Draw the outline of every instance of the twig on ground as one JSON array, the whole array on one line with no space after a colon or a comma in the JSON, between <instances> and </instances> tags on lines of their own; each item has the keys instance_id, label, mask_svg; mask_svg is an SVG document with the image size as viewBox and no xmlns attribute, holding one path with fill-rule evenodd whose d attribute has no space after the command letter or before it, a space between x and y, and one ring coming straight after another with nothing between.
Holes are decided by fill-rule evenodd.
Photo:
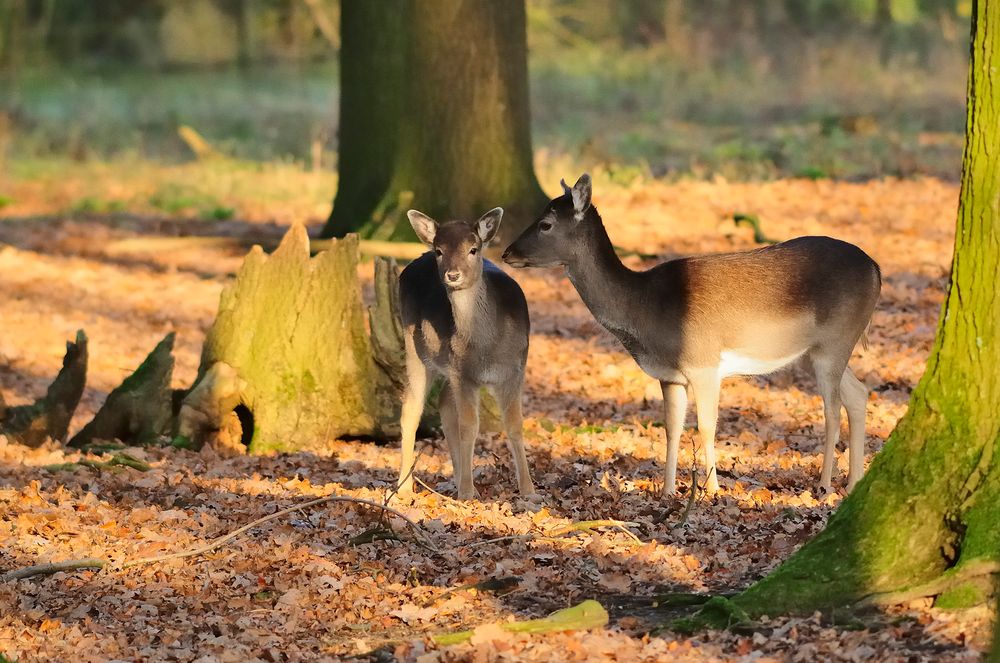
<instances>
[{"instance_id":1,"label":"twig on ground","mask_svg":"<svg viewBox=\"0 0 1000 663\"><path fill-rule=\"evenodd\" d=\"M418 477L414 476L414 480L425 489L434 494L440 496L438 497L446 498L446 496L432 488L426 483Z\"/></svg>"},{"instance_id":2,"label":"twig on ground","mask_svg":"<svg viewBox=\"0 0 1000 663\"><path fill-rule=\"evenodd\" d=\"M420 544L436 552L440 550L418 524L396 509L368 500L346 496L333 495L319 498L286 508L253 521L205 545L179 552L125 561L115 567L123 569L173 559L179 559L201 555L213 551L251 529L299 510L328 502L345 502L365 505L393 514L406 522L421 539ZM38 565L10 571L0 577L0 581L5 582L63 571L87 568L101 568L112 565L110 561L91 558Z\"/></svg>"}]
</instances>

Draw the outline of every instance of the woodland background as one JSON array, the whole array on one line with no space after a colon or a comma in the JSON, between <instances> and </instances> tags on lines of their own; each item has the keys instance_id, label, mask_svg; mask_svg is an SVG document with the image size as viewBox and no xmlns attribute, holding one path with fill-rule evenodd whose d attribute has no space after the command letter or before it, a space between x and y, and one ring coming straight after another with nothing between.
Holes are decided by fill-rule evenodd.
<instances>
[{"instance_id":1,"label":"woodland background","mask_svg":"<svg viewBox=\"0 0 1000 663\"><path fill-rule=\"evenodd\" d=\"M924 600L847 619L832 610L805 617L765 617L755 630L686 634L664 627L675 615L656 598L678 591L734 592L760 578L821 529L844 492L817 500L810 491L821 460L822 408L808 372L798 367L769 377L725 382L719 429L721 496L692 504L656 500L663 445L659 389L591 317L560 272L515 272L529 300L533 326L525 402L527 444L542 503L518 500L501 437L484 434L475 470L483 501L463 504L425 490L402 512L419 521L445 553L416 546L399 520L335 503L256 529L244 540L206 556L109 574L90 571L0 585L0 653L12 660L322 660L354 655L412 660L584 659L977 660L990 641L990 609L943 610ZM735 225L734 215L753 215L773 239L824 233L858 243L881 264L886 278L868 350L859 349L851 365L870 388L868 452L877 453L903 412L927 360L948 278L961 171L971 2L940 0L785 0L780 2L529 0L527 4L531 124L537 179L550 195L585 170L595 175L595 200L617 245L641 254L626 259L635 268L678 255L757 247L752 229ZM77 430L166 333L176 331L174 387L190 385L221 295L244 251L209 247L122 251L116 242L152 235L214 235L276 239L294 221L319 234L337 187L340 3L333 0L8 0L0 5L0 392L13 407L39 399L60 366L65 343L82 327L91 339L88 383L70 430ZM398 448L361 440L331 440L311 454L227 458L171 448L129 448L150 470L50 467L92 457L54 443L30 450L0 438L0 561L4 570L48 560L101 556L118 560L184 548L312 496L342 494L382 502L395 481ZM429 635L542 615L587 598L598 598L612 614L606 630L543 636L499 634L482 626L470 643L444 650ZM443 439L425 438L418 473L433 488L451 476ZM595 519L625 520L640 542L613 527L545 538L560 527ZM404 541L357 538L390 524ZM685 432L680 467L691 468L694 430ZM371 300L372 262L359 267L366 301Z\"/></svg>"}]
</instances>

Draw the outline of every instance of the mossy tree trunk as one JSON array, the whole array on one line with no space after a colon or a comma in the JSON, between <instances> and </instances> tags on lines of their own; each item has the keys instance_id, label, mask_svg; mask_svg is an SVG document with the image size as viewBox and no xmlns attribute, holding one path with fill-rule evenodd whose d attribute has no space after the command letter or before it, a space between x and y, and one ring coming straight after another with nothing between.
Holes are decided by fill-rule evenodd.
<instances>
[{"instance_id":1,"label":"mossy tree trunk","mask_svg":"<svg viewBox=\"0 0 1000 663\"><path fill-rule=\"evenodd\" d=\"M351 13L359 10L344 3L340 166L342 177L334 209L323 235L336 236L352 230L377 239L414 239L404 212L413 206L437 218L473 218L495 205L506 208L505 237L514 236L547 201L534 175L530 136L525 9L523 0L402 0L401 16L386 22L350 23ZM348 39L380 42L404 54L397 74L389 57L374 64L380 75L355 75L358 62L378 57L349 47ZM391 164L390 176L385 178L385 164ZM366 13L386 10L368 7ZM358 108L367 98L369 107Z\"/></svg>"},{"instance_id":2,"label":"mossy tree trunk","mask_svg":"<svg viewBox=\"0 0 1000 663\"><path fill-rule=\"evenodd\" d=\"M981 599L1000 558L1000 372L1000 288L996 287L1000 260L1000 68L1000 1L982 0L974 4L965 152L951 283L926 371L914 393L908 410L861 482L831 518L825 530L771 574L734 599L737 605L751 615L810 611L847 605L863 599L937 595L940 604L957 605Z\"/></svg>"}]
</instances>

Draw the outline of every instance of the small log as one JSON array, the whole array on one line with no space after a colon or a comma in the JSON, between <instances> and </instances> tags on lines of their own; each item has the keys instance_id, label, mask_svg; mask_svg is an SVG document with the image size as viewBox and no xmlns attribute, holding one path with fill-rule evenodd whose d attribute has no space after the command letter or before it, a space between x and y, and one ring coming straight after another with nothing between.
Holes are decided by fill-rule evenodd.
<instances>
[{"instance_id":1,"label":"small log","mask_svg":"<svg viewBox=\"0 0 1000 663\"><path fill-rule=\"evenodd\" d=\"M83 330L78 330L75 342L68 342L61 369L43 397L30 406L6 407L0 395L0 432L12 440L30 447L39 447L47 438L63 442L67 435L70 422L82 395L85 386L88 358L87 338Z\"/></svg>"},{"instance_id":2,"label":"small log","mask_svg":"<svg viewBox=\"0 0 1000 663\"><path fill-rule=\"evenodd\" d=\"M249 250L255 244L259 244L267 252L273 251L278 243L266 238L248 238L216 236L198 236L177 237L159 236L149 236L129 238L113 241L104 246L104 251L107 255L115 257L133 254L143 254L200 249L227 251ZM397 242L374 240L357 240L359 251L362 255L373 256L382 256L405 260L412 260L423 254L427 249L424 245L417 243ZM316 252L327 250L340 240L315 239L311 241L310 250Z\"/></svg>"},{"instance_id":3,"label":"small log","mask_svg":"<svg viewBox=\"0 0 1000 663\"><path fill-rule=\"evenodd\" d=\"M170 434L173 420L171 381L174 362L172 351L175 336L172 331L159 343L134 372L109 394L104 404L92 420L68 442L69 447L80 448L96 440L118 440L130 444L144 445L153 443Z\"/></svg>"}]
</instances>

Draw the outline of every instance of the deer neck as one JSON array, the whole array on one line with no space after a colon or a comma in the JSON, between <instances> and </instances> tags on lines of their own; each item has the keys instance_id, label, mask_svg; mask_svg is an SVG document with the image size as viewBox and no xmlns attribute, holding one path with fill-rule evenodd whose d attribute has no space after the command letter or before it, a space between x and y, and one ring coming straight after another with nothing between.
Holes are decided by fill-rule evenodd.
<instances>
[{"instance_id":1,"label":"deer neck","mask_svg":"<svg viewBox=\"0 0 1000 663\"><path fill-rule=\"evenodd\" d=\"M467 345L469 340L475 336L477 320L487 308L488 300L486 293L485 279L481 276L473 286L459 290L450 290L448 294L455 326L455 340L462 346Z\"/></svg>"},{"instance_id":2,"label":"deer neck","mask_svg":"<svg viewBox=\"0 0 1000 663\"><path fill-rule=\"evenodd\" d=\"M567 276L578 292L590 311L601 324L610 329L623 328L631 318L628 314L628 309L635 304L636 290L635 286L639 274L626 267L618 257L597 211L592 208L581 222L582 245L577 253L566 265Z\"/></svg>"}]
</instances>

